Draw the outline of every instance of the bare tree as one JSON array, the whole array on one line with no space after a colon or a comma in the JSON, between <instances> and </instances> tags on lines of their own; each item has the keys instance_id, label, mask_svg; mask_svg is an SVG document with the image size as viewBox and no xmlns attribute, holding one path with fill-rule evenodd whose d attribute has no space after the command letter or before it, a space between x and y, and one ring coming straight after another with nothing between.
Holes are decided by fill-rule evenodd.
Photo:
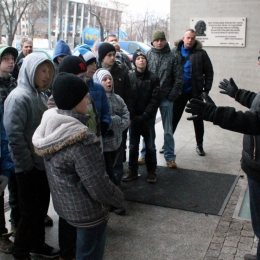
<instances>
[{"instance_id":1,"label":"bare tree","mask_svg":"<svg viewBox=\"0 0 260 260\"><path fill-rule=\"evenodd\" d=\"M17 29L17 27L20 22L21 18L26 10L30 4L31 4L36 0L2 0L0 3L0 11L2 14L3 19L6 26L7 34L7 42L9 46L11 46L15 36Z\"/></svg>"}]
</instances>

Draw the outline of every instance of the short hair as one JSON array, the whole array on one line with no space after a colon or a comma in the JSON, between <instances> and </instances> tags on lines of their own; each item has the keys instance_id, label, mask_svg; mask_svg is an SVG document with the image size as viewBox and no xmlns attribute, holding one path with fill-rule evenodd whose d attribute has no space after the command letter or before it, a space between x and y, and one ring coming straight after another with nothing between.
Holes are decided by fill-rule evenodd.
<instances>
[{"instance_id":1,"label":"short hair","mask_svg":"<svg viewBox=\"0 0 260 260\"><path fill-rule=\"evenodd\" d=\"M24 39L23 37L20 44L22 47L25 42L29 42L33 43L33 40L32 39L28 37L24 37Z\"/></svg>"},{"instance_id":2,"label":"short hair","mask_svg":"<svg viewBox=\"0 0 260 260\"><path fill-rule=\"evenodd\" d=\"M196 31L193 29L187 29L186 32L190 31L191 32L196 34Z\"/></svg>"},{"instance_id":3,"label":"short hair","mask_svg":"<svg viewBox=\"0 0 260 260\"><path fill-rule=\"evenodd\" d=\"M117 39L117 35L113 34L111 34L106 37L107 42L109 38L112 37L116 37Z\"/></svg>"}]
</instances>

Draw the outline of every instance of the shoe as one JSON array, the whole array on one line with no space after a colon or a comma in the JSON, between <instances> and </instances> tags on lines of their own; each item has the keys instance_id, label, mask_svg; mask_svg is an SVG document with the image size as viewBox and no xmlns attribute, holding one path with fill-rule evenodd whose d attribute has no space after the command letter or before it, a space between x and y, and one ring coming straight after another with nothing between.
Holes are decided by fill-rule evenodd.
<instances>
[{"instance_id":1,"label":"shoe","mask_svg":"<svg viewBox=\"0 0 260 260\"><path fill-rule=\"evenodd\" d=\"M44 220L45 227L46 226L52 227L53 225L53 221L47 214Z\"/></svg>"},{"instance_id":2,"label":"shoe","mask_svg":"<svg viewBox=\"0 0 260 260\"><path fill-rule=\"evenodd\" d=\"M162 146L162 147L159 151L159 153L163 154L164 152L164 146Z\"/></svg>"},{"instance_id":3,"label":"shoe","mask_svg":"<svg viewBox=\"0 0 260 260\"><path fill-rule=\"evenodd\" d=\"M118 208L116 209L117 208L113 209L113 211L114 213L118 215L124 215L126 213L126 209L123 207Z\"/></svg>"},{"instance_id":4,"label":"shoe","mask_svg":"<svg viewBox=\"0 0 260 260\"><path fill-rule=\"evenodd\" d=\"M128 170L126 174L123 176L122 180L123 182L127 182L138 178L138 174L136 170Z\"/></svg>"},{"instance_id":5,"label":"shoe","mask_svg":"<svg viewBox=\"0 0 260 260\"><path fill-rule=\"evenodd\" d=\"M30 255L34 257L41 257L50 258L54 258L59 256L59 250L52 247L45 243L42 247L43 248L32 250L30 253Z\"/></svg>"},{"instance_id":6,"label":"shoe","mask_svg":"<svg viewBox=\"0 0 260 260\"><path fill-rule=\"evenodd\" d=\"M149 172L148 174L148 178L147 179L148 183L155 183L157 180L155 172Z\"/></svg>"},{"instance_id":7,"label":"shoe","mask_svg":"<svg viewBox=\"0 0 260 260\"><path fill-rule=\"evenodd\" d=\"M196 148L197 153L201 156L205 156L205 151L203 150L203 146L202 145L198 145Z\"/></svg>"},{"instance_id":8,"label":"shoe","mask_svg":"<svg viewBox=\"0 0 260 260\"><path fill-rule=\"evenodd\" d=\"M11 225L12 237L15 237L17 229L18 228L14 225Z\"/></svg>"},{"instance_id":9,"label":"shoe","mask_svg":"<svg viewBox=\"0 0 260 260\"><path fill-rule=\"evenodd\" d=\"M244 254L244 259L247 260L257 260L257 256L255 255L250 254L246 254L245 256Z\"/></svg>"},{"instance_id":10,"label":"shoe","mask_svg":"<svg viewBox=\"0 0 260 260\"><path fill-rule=\"evenodd\" d=\"M5 233L0 236L0 251L6 253L12 253L14 246L13 242L8 238L12 236L12 232L8 232L10 233Z\"/></svg>"},{"instance_id":11,"label":"shoe","mask_svg":"<svg viewBox=\"0 0 260 260\"><path fill-rule=\"evenodd\" d=\"M145 163L145 158L141 157L138 159L138 164L140 165L144 165Z\"/></svg>"},{"instance_id":12,"label":"shoe","mask_svg":"<svg viewBox=\"0 0 260 260\"><path fill-rule=\"evenodd\" d=\"M169 168L177 168L177 163L176 165L175 161L167 161L166 163Z\"/></svg>"}]
</instances>

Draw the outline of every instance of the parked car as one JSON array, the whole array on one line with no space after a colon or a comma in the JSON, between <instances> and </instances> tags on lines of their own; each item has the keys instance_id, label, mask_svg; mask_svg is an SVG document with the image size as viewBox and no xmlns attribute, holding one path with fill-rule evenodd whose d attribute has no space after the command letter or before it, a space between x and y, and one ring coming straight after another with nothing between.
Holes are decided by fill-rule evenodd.
<instances>
[{"instance_id":1,"label":"parked car","mask_svg":"<svg viewBox=\"0 0 260 260\"><path fill-rule=\"evenodd\" d=\"M52 49L36 48L33 48L33 52L44 53L42 54L46 55L47 58L52 61L53 53L54 50Z\"/></svg>"},{"instance_id":2,"label":"parked car","mask_svg":"<svg viewBox=\"0 0 260 260\"><path fill-rule=\"evenodd\" d=\"M133 60L133 55L123 49L120 48L120 51L127 55L132 63Z\"/></svg>"},{"instance_id":3,"label":"parked car","mask_svg":"<svg viewBox=\"0 0 260 260\"><path fill-rule=\"evenodd\" d=\"M125 50L131 54L134 54L135 51L139 50L145 53L147 53L151 48L151 47L144 43L135 41L119 41L118 43L120 46L120 48Z\"/></svg>"}]
</instances>

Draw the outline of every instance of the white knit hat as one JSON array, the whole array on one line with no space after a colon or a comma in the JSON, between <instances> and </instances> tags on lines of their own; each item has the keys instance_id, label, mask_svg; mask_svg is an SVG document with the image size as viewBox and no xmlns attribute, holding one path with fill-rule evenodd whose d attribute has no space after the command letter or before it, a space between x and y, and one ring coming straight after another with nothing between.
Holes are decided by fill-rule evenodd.
<instances>
[{"instance_id":1,"label":"white knit hat","mask_svg":"<svg viewBox=\"0 0 260 260\"><path fill-rule=\"evenodd\" d=\"M113 83L113 78L110 72L107 70L103 68L101 68L97 70L93 76L94 83L95 82L96 82L100 84L101 84L103 78L107 75L109 75L111 78Z\"/></svg>"}]
</instances>

